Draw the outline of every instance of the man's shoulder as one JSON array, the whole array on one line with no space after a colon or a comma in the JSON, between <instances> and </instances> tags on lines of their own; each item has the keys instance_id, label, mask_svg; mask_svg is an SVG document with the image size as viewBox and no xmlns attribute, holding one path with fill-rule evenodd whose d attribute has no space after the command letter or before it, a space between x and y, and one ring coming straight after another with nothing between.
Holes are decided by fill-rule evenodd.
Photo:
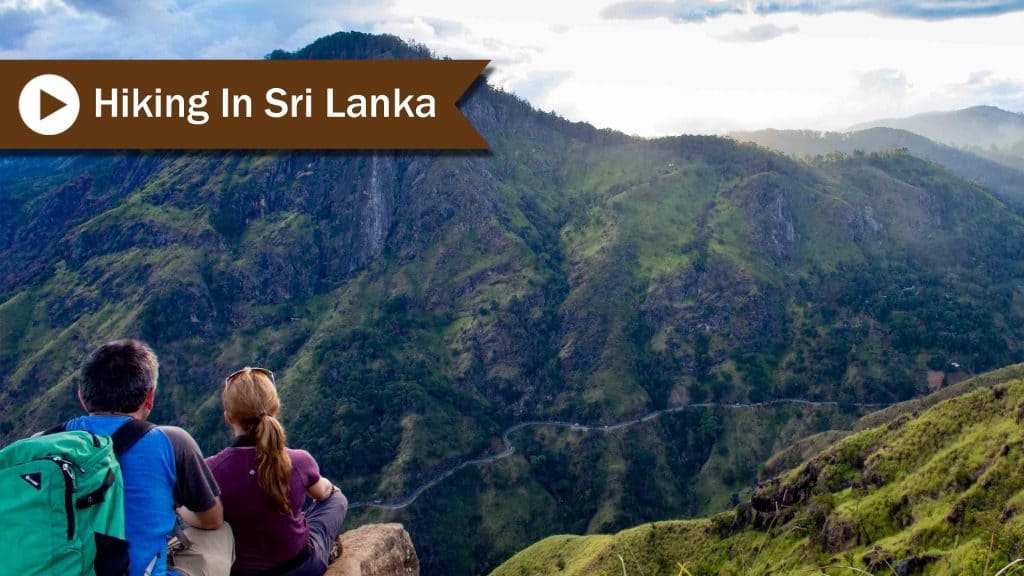
<instances>
[{"instance_id":1,"label":"man's shoulder","mask_svg":"<svg viewBox=\"0 0 1024 576\"><path fill-rule=\"evenodd\" d=\"M156 425L154 428L162 432L169 437L173 437L190 440L194 442L191 435L185 430L177 426L167 425Z\"/></svg>"},{"instance_id":2,"label":"man's shoulder","mask_svg":"<svg viewBox=\"0 0 1024 576\"><path fill-rule=\"evenodd\" d=\"M173 450L176 455L195 453L202 453L197 443L191 435L185 430L177 426L161 425L153 429L164 435L167 439Z\"/></svg>"}]
</instances>

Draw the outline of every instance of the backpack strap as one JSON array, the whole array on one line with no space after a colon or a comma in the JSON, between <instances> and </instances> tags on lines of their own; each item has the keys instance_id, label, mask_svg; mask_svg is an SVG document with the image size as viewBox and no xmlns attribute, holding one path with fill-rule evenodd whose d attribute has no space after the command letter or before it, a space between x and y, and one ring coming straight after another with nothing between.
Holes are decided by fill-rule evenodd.
<instances>
[{"instance_id":1,"label":"backpack strap","mask_svg":"<svg viewBox=\"0 0 1024 576\"><path fill-rule=\"evenodd\" d=\"M131 418L121 426L111 435L115 456L119 458L132 447L144 436L156 426L146 421Z\"/></svg>"},{"instance_id":2,"label":"backpack strap","mask_svg":"<svg viewBox=\"0 0 1024 576\"><path fill-rule=\"evenodd\" d=\"M116 477L112 470L108 470L103 483L97 489L92 492L80 497L76 501L76 507L79 509L85 509L98 504L104 501L105 495L109 489L116 481Z\"/></svg>"},{"instance_id":3,"label":"backpack strap","mask_svg":"<svg viewBox=\"0 0 1024 576\"><path fill-rule=\"evenodd\" d=\"M67 423L65 422L52 427L44 431L40 435L42 436L65 432Z\"/></svg>"},{"instance_id":4,"label":"backpack strap","mask_svg":"<svg viewBox=\"0 0 1024 576\"><path fill-rule=\"evenodd\" d=\"M131 418L116 430L111 436L115 456L119 458L132 447L144 436L156 426L149 422ZM48 435L65 432L67 423L62 423L44 431L39 435ZM91 433L94 439L94 443L99 447L99 441L94 434Z\"/></svg>"}]
</instances>

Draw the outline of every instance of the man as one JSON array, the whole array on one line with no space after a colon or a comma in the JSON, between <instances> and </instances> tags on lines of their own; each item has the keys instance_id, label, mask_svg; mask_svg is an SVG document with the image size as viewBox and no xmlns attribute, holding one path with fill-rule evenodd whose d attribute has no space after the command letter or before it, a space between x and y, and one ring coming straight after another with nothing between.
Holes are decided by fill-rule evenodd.
<instances>
[{"instance_id":1,"label":"man","mask_svg":"<svg viewBox=\"0 0 1024 576\"><path fill-rule=\"evenodd\" d=\"M153 428L119 458L124 485L126 538L129 544L130 576L162 576L179 573L195 576L228 572L233 558L233 540L229 529L224 522L219 490L197 444L188 433L178 427L161 426ZM101 435L110 435L131 419L146 420L154 405L158 373L158 362L155 354L147 345L136 340L120 340L105 344L93 352L82 369L78 397L87 414L69 421L65 430L84 430ZM191 553L182 554L187 571L167 567L167 536L176 530L177 516L195 530L189 530L193 544ZM196 553L207 556L204 569L193 569Z\"/></svg>"}]
</instances>

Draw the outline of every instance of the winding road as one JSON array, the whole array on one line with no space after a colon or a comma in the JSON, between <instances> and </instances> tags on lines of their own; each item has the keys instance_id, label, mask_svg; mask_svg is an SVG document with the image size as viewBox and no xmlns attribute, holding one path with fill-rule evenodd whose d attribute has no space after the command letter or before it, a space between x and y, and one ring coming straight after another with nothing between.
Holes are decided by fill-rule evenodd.
<instances>
[{"instance_id":1,"label":"winding road","mask_svg":"<svg viewBox=\"0 0 1024 576\"><path fill-rule=\"evenodd\" d=\"M510 434L526 428L546 426L569 429L580 432L608 432L651 421L664 415L694 409L719 408L739 410L785 404L794 404L812 406L839 406L837 401L816 401L794 398L784 398L754 403L695 403L657 410L631 419L609 424L587 425L559 420L541 420L523 421L508 427L501 433L504 447L501 451L491 455L463 460L438 473L421 484L409 494L399 500L388 502L375 501L369 502L357 502L350 504L349 509L373 507L388 510L399 510L410 506L425 492L464 468L471 466L489 464L511 456L515 453L515 447L510 439ZM851 406L862 408L881 408L891 405L883 403L856 403Z\"/></svg>"}]
</instances>

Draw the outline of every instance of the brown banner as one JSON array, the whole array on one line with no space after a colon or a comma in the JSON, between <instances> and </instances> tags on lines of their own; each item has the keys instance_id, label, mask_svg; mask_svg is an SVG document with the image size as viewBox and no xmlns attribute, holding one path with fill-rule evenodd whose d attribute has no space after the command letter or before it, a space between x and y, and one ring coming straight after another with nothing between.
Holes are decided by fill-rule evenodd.
<instances>
[{"instance_id":1,"label":"brown banner","mask_svg":"<svg viewBox=\"0 0 1024 576\"><path fill-rule=\"evenodd\" d=\"M258 61L49 61L0 61L0 149L487 149L487 144L457 107L457 102L489 62L476 60Z\"/></svg>"}]
</instances>

